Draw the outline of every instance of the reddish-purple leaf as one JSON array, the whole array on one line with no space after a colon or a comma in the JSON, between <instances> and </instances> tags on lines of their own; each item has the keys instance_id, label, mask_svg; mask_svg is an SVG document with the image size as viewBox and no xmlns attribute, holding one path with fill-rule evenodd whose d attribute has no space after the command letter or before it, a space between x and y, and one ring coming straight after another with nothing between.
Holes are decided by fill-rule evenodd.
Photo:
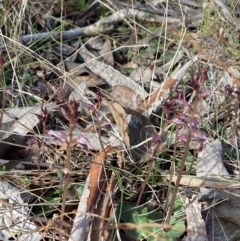
<instances>
[{"instance_id":1,"label":"reddish-purple leaf","mask_svg":"<svg viewBox=\"0 0 240 241\"><path fill-rule=\"evenodd\" d=\"M39 143L37 138L33 137L31 137L27 139L26 143L28 146L29 147L33 146L34 145Z\"/></svg>"},{"instance_id":2,"label":"reddish-purple leaf","mask_svg":"<svg viewBox=\"0 0 240 241\"><path fill-rule=\"evenodd\" d=\"M203 97L207 97L213 92L209 90L206 90L202 92L201 95Z\"/></svg>"},{"instance_id":3,"label":"reddish-purple leaf","mask_svg":"<svg viewBox=\"0 0 240 241\"><path fill-rule=\"evenodd\" d=\"M0 68L2 68L4 66L5 62L3 55L1 55L0 58Z\"/></svg>"},{"instance_id":4,"label":"reddish-purple leaf","mask_svg":"<svg viewBox=\"0 0 240 241\"><path fill-rule=\"evenodd\" d=\"M38 114L34 113L34 116L35 114L37 118L41 121L45 120L44 119L44 116L42 114Z\"/></svg>"},{"instance_id":5,"label":"reddish-purple leaf","mask_svg":"<svg viewBox=\"0 0 240 241\"><path fill-rule=\"evenodd\" d=\"M199 92L199 87L200 89L199 82L199 75L198 74L194 74L192 77L192 82L191 80L192 84L192 88L197 92Z\"/></svg>"},{"instance_id":6,"label":"reddish-purple leaf","mask_svg":"<svg viewBox=\"0 0 240 241\"><path fill-rule=\"evenodd\" d=\"M187 142L187 135L185 134L181 134L180 136L179 134L177 138L178 140L179 141L185 145Z\"/></svg>"},{"instance_id":7,"label":"reddish-purple leaf","mask_svg":"<svg viewBox=\"0 0 240 241\"><path fill-rule=\"evenodd\" d=\"M7 88L5 91L8 95L13 96L13 89L11 88Z\"/></svg>"},{"instance_id":8,"label":"reddish-purple leaf","mask_svg":"<svg viewBox=\"0 0 240 241\"><path fill-rule=\"evenodd\" d=\"M187 101L183 99L175 99L175 103L176 103L184 107L189 105Z\"/></svg>"},{"instance_id":9,"label":"reddish-purple leaf","mask_svg":"<svg viewBox=\"0 0 240 241\"><path fill-rule=\"evenodd\" d=\"M73 127L76 123L78 119L78 109L79 105L75 100L71 100L67 105L63 105L61 109L61 111L64 117L69 121L70 125L71 126Z\"/></svg>"},{"instance_id":10,"label":"reddish-purple leaf","mask_svg":"<svg viewBox=\"0 0 240 241\"><path fill-rule=\"evenodd\" d=\"M157 143L161 142L161 139L159 135L157 134L156 134L152 136L151 145L151 147L155 146Z\"/></svg>"},{"instance_id":11,"label":"reddish-purple leaf","mask_svg":"<svg viewBox=\"0 0 240 241\"><path fill-rule=\"evenodd\" d=\"M178 115L177 118L181 120L185 121L189 118L186 114L182 113Z\"/></svg>"},{"instance_id":12,"label":"reddish-purple leaf","mask_svg":"<svg viewBox=\"0 0 240 241\"><path fill-rule=\"evenodd\" d=\"M75 139L74 140L74 141L77 145L78 146L82 147L86 154L87 156L88 154L88 149L89 143L88 139L84 137L81 135L80 135Z\"/></svg>"},{"instance_id":13,"label":"reddish-purple leaf","mask_svg":"<svg viewBox=\"0 0 240 241\"><path fill-rule=\"evenodd\" d=\"M204 141L208 139L208 138L205 132L198 130L196 130L192 132L192 138L196 139L197 140L204 140Z\"/></svg>"},{"instance_id":14,"label":"reddish-purple leaf","mask_svg":"<svg viewBox=\"0 0 240 241\"><path fill-rule=\"evenodd\" d=\"M28 138L26 142L27 146L25 151L25 155L26 155L30 147L32 147L32 146L37 144L39 148L40 144L37 138L33 137L29 137L31 138Z\"/></svg>"},{"instance_id":15,"label":"reddish-purple leaf","mask_svg":"<svg viewBox=\"0 0 240 241\"><path fill-rule=\"evenodd\" d=\"M186 123L181 120L182 119L176 118L172 118L174 119L170 120L171 122L177 125L185 125Z\"/></svg>"},{"instance_id":16,"label":"reddish-purple leaf","mask_svg":"<svg viewBox=\"0 0 240 241\"><path fill-rule=\"evenodd\" d=\"M50 87L54 94L58 93L57 92L57 90L55 86L51 85L50 86Z\"/></svg>"},{"instance_id":17,"label":"reddish-purple leaf","mask_svg":"<svg viewBox=\"0 0 240 241\"><path fill-rule=\"evenodd\" d=\"M102 95L100 89L98 89L97 94L98 103L99 107L101 106L102 102Z\"/></svg>"},{"instance_id":18,"label":"reddish-purple leaf","mask_svg":"<svg viewBox=\"0 0 240 241\"><path fill-rule=\"evenodd\" d=\"M234 87L233 92L239 96L240 94L240 88L236 87Z\"/></svg>"},{"instance_id":19,"label":"reddish-purple leaf","mask_svg":"<svg viewBox=\"0 0 240 241\"><path fill-rule=\"evenodd\" d=\"M233 92L233 88L228 84L227 85L226 84L224 88L226 92L232 93Z\"/></svg>"},{"instance_id":20,"label":"reddish-purple leaf","mask_svg":"<svg viewBox=\"0 0 240 241\"><path fill-rule=\"evenodd\" d=\"M56 138L55 139L50 141L52 142L50 143L58 145L61 144L59 145L66 143L67 143L67 136L65 132L61 131L48 130L47 133L47 134L52 136Z\"/></svg>"},{"instance_id":21,"label":"reddish-purple leaf","mask_svg":"<svg viewBox=\"0 0 240 241\"><path fill-rule=\"evenodd\" d=\"M199 124L199 122L197 118L195 117L193 117L189 123L194 131L195 130L196 130Z\"/></svg>"}]
</instances>

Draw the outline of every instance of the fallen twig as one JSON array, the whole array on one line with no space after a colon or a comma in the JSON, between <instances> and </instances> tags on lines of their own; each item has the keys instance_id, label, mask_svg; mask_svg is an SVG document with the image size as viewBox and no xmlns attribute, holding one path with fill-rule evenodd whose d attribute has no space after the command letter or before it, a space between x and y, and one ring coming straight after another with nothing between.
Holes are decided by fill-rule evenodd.
<instances>
[{"instance_id":1,"label":"fallen twig","mask_svg":"<svg viewBox=\"0 0 240 241\"><path fill-rule=\"evenodd\" d=\"M164 16L154 15L150 17L148 16L148 12L141 11L133 9L121 9L108 17L101 19L95 23L91 25L82 28L78 28L70 30L64 31L54 31L34 34L24 35L18 40L23 44L28 46L33 43L39 40L50 41L59 39L66 40L79 38L81 36L94 36L108 32L113 29L113 24L123 21L128 18L134 18L143 19L149 22L157 22L162 23L166 21L166 19ZM178 23L181 19L173 18L167 18L168 23ZM4 44L0 45L0 50L4 50L7 46Z\"/></svg>"},{"instance_id":2,"label":"fallen twig","mask_svg":"<svg viewBox=\"0 0 240 241\"><path fill-rule=\"evenodd\" d=\"M227 189L225 188L231 189L235 189L240 188L240 182L235 180L223 178L221 177L200 177L186 176L182 176L180 181L180 185L182 185L190 187L213 187L221 189ZM172 177L171 181L176 183L177 177ZM170 176L165 176L166 179L170 180Z\"/></svg>"}]
</instances>

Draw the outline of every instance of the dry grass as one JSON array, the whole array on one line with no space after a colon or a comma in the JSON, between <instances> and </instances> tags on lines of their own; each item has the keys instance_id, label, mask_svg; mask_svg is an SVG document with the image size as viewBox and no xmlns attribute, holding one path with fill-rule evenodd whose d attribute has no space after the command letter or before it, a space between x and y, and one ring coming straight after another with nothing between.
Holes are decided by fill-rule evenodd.
<instances>
[{"instance_id":1,"label":"dry grass","mask_svg":"<svg viewBox=\"0 0 240 241\"><path fill-rule=\"evenodd\" d=\"M239 0L235 3L212 0L208 2L193 1L186 4L174 1L166 1L162 3L130 1L122 2L106 1L91 5L93 1L58 1L8 0L0 5L1 93L1 144L0 158L2 165L1 178L19 188L18 192L27 193L29 200L24 205L28 206L29 219L34 223L42 240L70 240L78 214L77 207L89 179L96 193L89 195L86 202L87 209L79 216L95 217L90 221L94 231L82 235L90 235L92 240L98 240L103 237L107 240L173 240L184 240L186 215L185 208L186 193L200 193L199 187L187 187L181 176L196 176L198 155L211 140L220 140L225 164L231 176L236 178L239 174L239 94L240 82L239 65ZM204 219L208 229L208 240L212 240L211 235L224 240L238 240L239 235L235 226L231 229L235 237L226 233L226 224L221 232L210 233L209 219ZM11 211L16 207L1 193L2 207ZM32 107L26 120L17 113L28 107ZM20 123L28 126L24 131L17 129L15 123ZM12 237L22 236L10 228ZM115 147L109 138L117 139ZM88 133L94 133L96 139L89 137ZM125 86L115 90L115 84ZM13 111L14 119L8 112ZM28 124L35 117L35 122Z\"/></svg>"}]
</instances>

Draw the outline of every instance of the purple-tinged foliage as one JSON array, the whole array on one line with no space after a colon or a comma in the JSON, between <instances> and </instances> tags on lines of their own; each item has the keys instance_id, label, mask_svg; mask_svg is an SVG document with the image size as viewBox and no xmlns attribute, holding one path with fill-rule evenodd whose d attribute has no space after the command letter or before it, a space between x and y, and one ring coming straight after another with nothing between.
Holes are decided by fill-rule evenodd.
<instances>
[{"instance_id":1,"label":"purple-tinged foliage","mask_svg":"<svg viewBox=\"0 0 240 241\"><path fill-rule=\"evenodd\" d=\"M231 94L233 92L233 88L229 85L231 84L227 84L226 86L225 84L224 90L229 94Z\"/></svg>"},{"instance_id":2,"label":"purple-tinged foliage","mask_svg":"<svg viewBox=\"0 0 240 241\"><path fill-rule=\"evenodd\" d=\"M27 144L26 150L25 151L25 155L26 155L29 149L35 145L37 145L40 150L40 143L39 139L38 139L34 137L31 137L27 139L25 143Z\"/></svg>"},{"instance_id":3,"label":"purple-tinged foliage","mask_svg":"<svg viewBox=\"0 0 240 241\"><path fill-rule=\"evenodd\" d=\"M192 132L192 138L199 141L205 141L209 138L208 137L205 132L198 130L196 130Z\"/></svg>"},{"instance_id":4,"label":"purple-tinged foliage","mask_svg":"<svg viewBox=\"0 0 240 241\"><path fill-rule=\"evenodd\" d=\"M68 139L66 133L63 131L59 131L49 130L48 129L47 134L54 137L55 138L50 141L51 144L60 145L66 144L68 141Z\"/></svg>"},{"instance_id":5,"label":"purple-tinged foliage","mask_svg":"<svg viewBox=\"0 0 240 241\"><path fill-rule=\"evenodd\" d=\"M186 100L181 98L182 99L178 98L174 100L176 104L177 104L184 107L189 106L188 102Z\"/></svg>"},{"instance_id":6,"label":"purple-tinged foliage","mask_svg":"<svg viewBox=\"0 0 240 241\"><path fill-rule=\"evenodd\" d=\"M196 117L192 117L194 118L190 118L192 119L188 122L192 129L193 130L197 130L198 127L200 123L199 122L197 118Z\"/></svg>"},{"instance_id":7,"label":"purple-tinged foliage","mask_svg":"<svg viewBox=\"0 0 240 241\"><path fill-rule=\"evenodd\" d=\"M12 96L10 97L14 97L13 92L13 88L9 87L5 90L5 91L7 95Z\"/></svg>"},{"instance_id":8,"label":"purple-tinged foliage","mask_svg":"<svg viewBox=\"0 0 240 241\"><path fill-rule=\"evenodd\" d=\"M159 135L158 134L154 134L156 135L153 135L151 142L151 147L152 147L161 142L161 139Z\"/></svg>"},{"instance_id":9,"label":"purple-tinged foliage","mask_svg":"<svg viewBox=\"0 0 240 241\"><path fill-rule=\"evenodd\" d=\"M190 137L189 135L190 140L194 140L198 142L200 145L201 150L203 148L203 144L208 138L206 134L198 129L199 124L200 124L198 119L195 117L189 117L184 114L182 114L177 117L178 118L174 118L170 121L173 123L181 127L189 128L190 130ZM182 134L178 136L178 141L185 145L187 141L187 136L186 134Z\"/></svg>"},{"instance_id":10,"label":"purple-tinged foliage","mask_svg":"<svg viewBox=\"0 0 240 241\"><path fill-rule=\"evenodd\" d=\"M2 55L0 55L0 69L2 69L5 63L4 56Z\"/></svg>"},{"instance_id":11,"label":"purple-tinged foliage","mask_svg":"<svg viewBox=\"0 0 240 241\"><path fill-rule=\"evenodd\" d=\"M99 90L98 88L97 95L98 104L99 108L100 108L102 104L102 96L100 88Z\"/></svg>"},{"instance_id":12,"label":"purple-tinged foliage","mask_svg":"<svg viewBox=\"0 0 240 241\"><path fill-rule=\"evenodd\" d=\"M175 113L176 109L176 107L173 102L173 99L172 98L167 101L163 101L163 105L162 103L164 110L165 108L165 110L167 114L174 113Z\"/></svg>"},{"instance_id":13,"label":"purple-tinged foliage","mask_svg":"<svg viewBox=\"0 0 240 241\"><path fill-rule=\"evenodd\" d=\"M171 97L166 101L164 101L163 106L164 110L165 108L166 116L169 116L169 114L177 114L182 113L184 108L187 107L192 111L192 107L189 104L187 100L186 101L182 92L178 93L178 97Z\"/></svg>"},{"instance_id":14,"label":"purple-tinged foliage","mask_svg":"<svg viewBox=\"0 0 240 241\"><path fill-rule=\"evenodd\" d=\"M41 112L41 114L38 114L34 113L40 121L45 122L46 122L48 114L48 112L46 108L43 108Z\"/></svg>"},{"instance_id":15,"label":"purple-tinged foliage","mask_svg":"<svg viewBox=\"0 0 240 241\"><path fill-rule=\"evenodd\" d=\"M205 132L198 130L196 130L192 132L192 134L191 138L199 143L200 147L199 146L199 150L202 150L204 146L204 142L208 139L208 137Z\"/></svg>"},{"instance_id":16,"label":"purple-tinged foliage","mask_svg":"<svg viewBox=\"0 0 240 241\"><path fill-rule=\"evenodd\" d=\"M184 121L185 121L189 118L186 114L182 113L181 112L178 116L178 118Z\"/></svg>"},{"instance_id":17,"label":"purple-tinged foliage","mask_svg":"<svg viewBox=\"0 0 240 241\"><path fill-rule=\"evenodd\" d=\"M193 89L198 93L199 93L200 88L204 83L207 79L208 78L207 74L209 70L209 66L207 66L203 68L201 72L195 73L192 75L191 80L191 84Z\"/></svg>"},{"instance_id":18,"label":"purple-tinged foliage","mask_svg":"<svg viewBox=\"0 0 240 241\"><path fill-rule=\"evenodd\" d=\"M96 108L93 104L89 103L84 103L84 104L87 108L93 112L97 111L96 110Z\"/></svg>"},{"instance_id":19,"label":"purple-tinged foliage","mask_svg":"<svg viewBox=\"0 0 240 241\"><path fill-rule=\"evenodd\" d=\"M87 156L88 154L88 150L89 142L87 138L81 135L80 135L72 141L77 144L75 145L80 146L85 152Z\"/></svg>"},{"instance_id":20,"label":"purple-tinged foliage","mask_svg":"<svg viewBox=\"0 0 240 241\"><path fill-rule=\"evenodd\" d=\"M37 144L39 147L39 140L38 139L34 137L31 137L27 139L26 144L29 146L27 147L32 147L32 146Z\"/></svg>"},{"instance_id":21,"label":"purple-tinged foliage","mask_svg":"<svg viewBox=\"0 0 240 241\"><path fill-rule=\"evenodd\" d=\"M184 146L187 142L187 135L185 134L180 134L182 135L178 135L177 140L178 138L178 142L179 140Z\"/></svg>"},{"instance_id":22,"label":"purple-tinged foliage","mask_svg":"<svg viewBox=\"0 0 240 241\"><path fill-rule=\"evenodd\" d=\"M201 97L207 97L213 92L210 90L206 90L201 92Z\"/></svg>"},{"instance_id":23,"label":"purple-tinged foliage","mask_svg":"<svg viewBox=\"0 0 240 241\"><path fill-rule=\"evenodd\" d=\"M208 139L208 136L203 131L197 130L195 130L190 133L190 140L195 141L199 144L199 150L202 150L204 146L204 142ZM177 140L183 144L183 145L187 145L186 144L188 140L188 138L187 134L180 134L177 138Z\"/></svg>"},{"instance_id":24,"label":"purple-tinged foliage","mask_svg":"<svg viewBox=\"0 0 240 241\"><path fill-rule=\"evenodd\" d=\"M172 119L171 120L170 122L174 123L176 125L186 126L189 119L189 118L186 114L182 113L178 115L176 115L178 116Z\"/></svg>"},{"instance_id":25,"label":"purple-tinged foliage","mask_svg":"<svg viewBox=\"0 0 240 241\"><path fill-rule=\"evenodd\" d=\"M235 95L236 94L238 96L240 96L240 88L238 87L234 87L233 91Z\"/></svg>"},{"instance_id":26,"label":"purple-tinged foliage","mask_svg":"<svg viewBox=\"0 0 240 241\"><path fill-rule=\"evenodd\" d=\"M224 92L225 92L229 95L234 95L232 96L239 97L240 95L240 88L238 87L233 87L228 84L224 87Z\"/></svg>"},{"instance_id":27,"label":"purple-tinged foliage","mask_svg":"<svg viewBox=\"0 0 240 241\"><path fill-rule=\"evenodd\" d=\"M172 120L171 118L171 122L175 124L176 125L185 126L186 124L184 121L178 118L173 118Z\"/></svg>"},{"instance_id":28,"label":"purple-tinged foliage","mask_svg":"<svg viewBox=\"0 0 240 241\"><path fill-rule=\"evenodd\" d=\"M81 135L80 135L76 137L72 138L71 142L70 143L70 138L68 134L67 135L65 131L59 131L49 130L48 129L47 134L53 137L49 140L48 141L49 144L60 145L58 146L66 145L70 145L71 147L77 145L75 146L79 146L86 152L84 153L88 154L88 150L89 142L87 138Z\"/></svg>"},{"instance_id":29,"label":"purple-tinged foliage","mask_svg":"<svg viewBox=\"0 0 240 241\"><path fill-rule=\"evenodd\" d=\"M74 127L76 124L78 120L78 109L79 105L75 100L71 100L68 104L64 105L61 109L61 111L64 117L69 121L70 127Z\"/></svg>"}]
</instances>

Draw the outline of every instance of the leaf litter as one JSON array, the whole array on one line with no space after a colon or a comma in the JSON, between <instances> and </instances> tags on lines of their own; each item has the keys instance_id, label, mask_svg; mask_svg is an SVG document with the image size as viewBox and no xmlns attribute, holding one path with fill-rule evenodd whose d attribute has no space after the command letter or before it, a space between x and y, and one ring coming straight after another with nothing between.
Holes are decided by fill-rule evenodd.
<instances>
[{"instance_id":1,"label":"leaf litter","mask_svg":"<svg viewBox=\"0 0 240 241\"><path fill-rule=\"evenodd\" d=\"M41 226L37 230L22 228L21 235L9 229L5 229L2 239L12 238L30 240L38 240L49 237L53 240L178 240L239 240L238 190L239 186L239 94L240 78L238 66L239 50L239 5L230 1L213 0L203 4L196 1L154 1L150 4L144 1L137 1L130 4L126 1L87 1L83 3L63 1L63 6L57 1L45 1L41 3L34 1L20 2L3 6L6 16L2 19L0 68L1 76L1 141L0 162L2 186L10 183L31 196L25 204L33 208L31 214L27 212L21 214L21 222ZM0 201L6 215L19 206L25 206L20 201L13 203L6 194ZM15 213L7 217L12 223ZM24 28L19 19L29 24ZM14 31L8 31L11 23ZM36 207L41 206L41 213Z\"/></svg>"}]
</instances>

